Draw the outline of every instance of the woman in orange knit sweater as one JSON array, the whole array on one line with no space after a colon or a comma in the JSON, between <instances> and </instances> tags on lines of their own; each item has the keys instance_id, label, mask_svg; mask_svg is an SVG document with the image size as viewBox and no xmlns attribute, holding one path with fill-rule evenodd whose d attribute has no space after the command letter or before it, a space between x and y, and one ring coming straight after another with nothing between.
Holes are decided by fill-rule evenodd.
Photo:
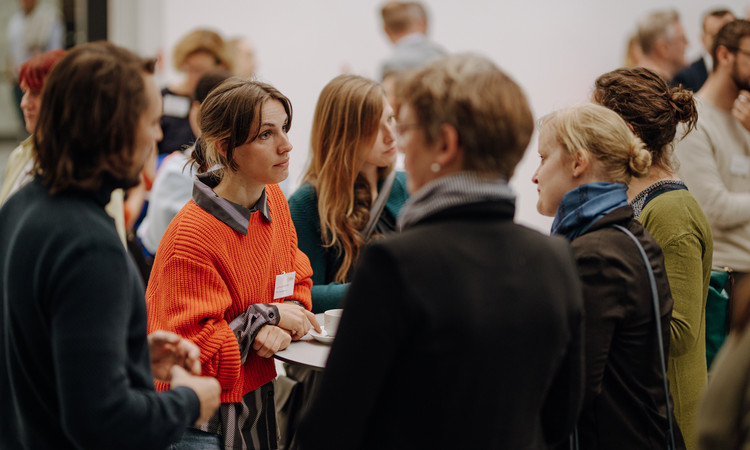
<instances>
[{"instance_id":1,"label":"woman in orange knit sweater","mask_svg":"<svg viewBox=\"0 0 750 450\"><path fill-rule=\"evenodd\" d=\"M188 429L176 448L276 448L277 440L272 381L276 375L272 355L305 334L312 324L320 330L311 311L311 268L308 258L298 249L296 233L285 198L277 184L288 176L289 154L292 148L287 136L292 117L291 104L285 96L267 84L231 77L213 90L202 104L200 124L203 133L191 156L200 173L194 182L193 197L170 223L157 251L147 293L149 329L167 329L187 338L200 346L203 375L216 376L222 387L220 411L201 429Z\"/></svg>"}]
</instances>

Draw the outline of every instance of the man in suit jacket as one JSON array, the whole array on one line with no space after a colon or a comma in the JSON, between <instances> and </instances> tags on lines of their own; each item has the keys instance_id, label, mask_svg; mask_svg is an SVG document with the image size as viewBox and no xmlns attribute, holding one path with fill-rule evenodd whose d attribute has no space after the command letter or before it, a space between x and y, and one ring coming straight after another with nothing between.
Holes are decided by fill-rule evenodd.
<instances>
[{"instance_id":1,"label":"man in suit jacket","mask_svg":"<svg viewBox=\"0 0 750 450\"><path fill-rule=\"evenodd\" d=\"M705 14L703 20L703 33L701 39L706 52L689 66L678 73L672 81L672 84L676 86L681 84L686 88L696 92L701 88L713 66L711 55L714 39L719 30L727 23L733 21L735 18L732 12L726 9L715 9Z\"/></svg>"}]
</instances>

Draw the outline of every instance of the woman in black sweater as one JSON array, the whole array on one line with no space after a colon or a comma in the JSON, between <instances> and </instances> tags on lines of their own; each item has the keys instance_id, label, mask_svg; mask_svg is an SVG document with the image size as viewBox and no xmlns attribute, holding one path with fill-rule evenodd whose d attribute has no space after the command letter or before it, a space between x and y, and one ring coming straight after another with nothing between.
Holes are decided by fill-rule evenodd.
<instances>
[{"instance_id":1,"label":"woman in black sweater","mask_svg":"<svg viewBox=\"0 0 750 450\"><path fill-rule=\"evenodd\" d=\"M529 141L534 124L525 98L517 85L487 59L472 55L453 55L429 65L403 80L399 90L398 145L406 155L407 186L412 194L398 219L404 233L377 241L363 253L344 304L344 311L319 392L299 432L303 449L498 448L544 448L567 437L578 413L582 384L581 298L579 285L567 243L514 224L514 196L507 182Z\"/></svg>"}]
</instances>

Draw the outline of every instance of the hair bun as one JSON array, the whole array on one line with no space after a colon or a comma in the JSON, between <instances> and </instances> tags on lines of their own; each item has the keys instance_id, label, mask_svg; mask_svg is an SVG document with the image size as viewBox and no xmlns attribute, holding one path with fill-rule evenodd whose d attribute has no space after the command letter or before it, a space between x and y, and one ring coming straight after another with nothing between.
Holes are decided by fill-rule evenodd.
<instances>
[{"instance_id":1,"label":"hair bun","mask_svg":"<svg viewBox=\"0 0 750 450\"><path fill-rule=\"evenodd\" d=\"M194 149L190 157L190 162L195 164L197 168L198 173L203 173L207 171L207 164L205 154L205 144L204 140L198 137L194 144Z\"/></svg>"},{"instance_id":2,"label":"hair bun","mask_svg":"<svg viewBox=\"0 0 750 450\"><path fill-rule=\"evenodd\" d=\"M670 102L674 109L674 114L678 121L679 122L688 122L690 128L693 128L695 123L697 120L697 109L694 98L693 92L680 86L671 88L669 92L670 98Z\"/></svg>"},{"instance_id":3,"label":"hair bun","mask_svg":"<svg viewBox=\"0 0 750 450\"><path fill-rule=\"evenodd\" d=\"M631 175L637 177L641 177L648 174L652 158L651 153L646 149L645 145L641 139L635 136L634 136L631 142L631 148L629 166Z\"/></svg>"}]
</instances>

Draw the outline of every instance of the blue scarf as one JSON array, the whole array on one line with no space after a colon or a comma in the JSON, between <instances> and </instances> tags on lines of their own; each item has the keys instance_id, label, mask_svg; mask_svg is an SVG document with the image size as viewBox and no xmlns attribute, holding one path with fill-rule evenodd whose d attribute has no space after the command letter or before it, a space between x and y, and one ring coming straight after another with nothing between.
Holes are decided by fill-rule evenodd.
<instances>
[{"instance_id":1,"label":"blue scarf","mask_svg":"<svg viewBox=\"0 0 750 450\"><path fill-rule=\"evenodd\" d=\"M621 183L595 182L579 186L565 194L559 206L552 225L552 233L564 236L570 241L583 234L596 222L610 212L620 207L628 205L627 198L627 186Z\"/></svg>"}]
</instances>

